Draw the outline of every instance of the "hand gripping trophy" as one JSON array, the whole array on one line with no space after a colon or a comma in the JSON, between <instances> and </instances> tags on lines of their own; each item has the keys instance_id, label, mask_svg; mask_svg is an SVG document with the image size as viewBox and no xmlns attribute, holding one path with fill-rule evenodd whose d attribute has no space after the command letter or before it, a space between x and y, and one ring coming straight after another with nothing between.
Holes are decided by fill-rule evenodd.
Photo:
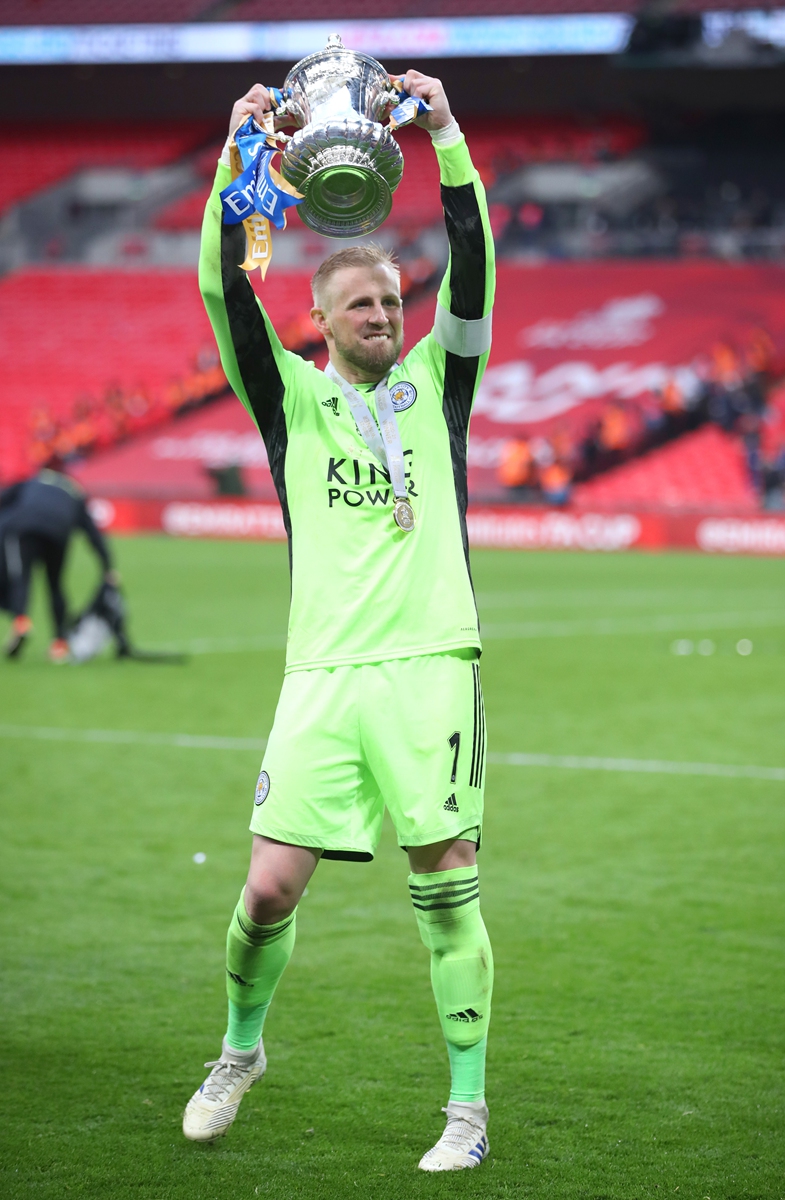
<instances>
[{"instance_id":1,"label":"hand gripping trophy","mask_svg":"<svg viewBox=\"0 0 785 1200\"><path fill-rule=\"evenodd\" d=\"M400 81L393 83L381 64L369 56L345 48L339 35L331 35L325 49L300 61L288 72L283 89L269 89L277 108L265 115L264 128L251 116L237 128L233 148L236 179L223 197L225 217L230 222L250 219L255 225L245 224L250 248L259 237L259 220L272 222L279 228L285 227L285 209L297 203L302 221L316 232L332 238L354 238L371 233L387 219L392 206L392 195L403 176L403 157L392 132L431 109L424 100L406 95ZM253 255L249 250L248 265L269 265L270 252ZM282 148L280 172L273 170L270 160ZM300 126L293 137L282 132L282 125ZM265 233L268 244L271 235L268 227Z\"/></svg>"},{"instance_id":2,"label":"hand gripping trophy","mask_svg":"<svg viewBox=\"0 0 785 1200\"><path fill-rule=\"evenodd\" d=\"M467 528L467 442L471 408L488 359L494 286L494 251L483 186L439 80L410 69L395 86L375 59L347 50L333 37L325 50L295 65L280 91L256 85L237 103L204 218L199 282L228 380L263 436L289 542L291 575L289 635L281 696L253 794L251 866L227 933L228 1022L219 1057L185 1109L183 1130L191 1141L212 1141L229 1130L244 1094L266 1072L263 1026L274 992L294 949L298 904L320 860L372 861L387 808L409 863L409 889L419 932L431 960L431 981L451 1074L446 1129L418 1163L425 1172L474 1168L488 1154L485 1063L494 963L480 909L477 858L482 829L486 742L478 621L469 568ZM430 136L438 161L450 260L436 298L433 328L404 355L400 269L391 253L366 238L387 217L404 165L392 129L413 119ZM324 371L285 348L246 271L264 258L264 224L281 227L294 204L309 228L347 242L320 265L313 278L311 318L330 355ZM379 1008L378 1032L405 1057L408 1016L419 1003L404 978L394 999ZM286 122L300 126L291 137L278 132ZM337 984L313 977L311 991ZM403 1152L390 1131L392 1154Z\"/></svg>"}]
</instances>

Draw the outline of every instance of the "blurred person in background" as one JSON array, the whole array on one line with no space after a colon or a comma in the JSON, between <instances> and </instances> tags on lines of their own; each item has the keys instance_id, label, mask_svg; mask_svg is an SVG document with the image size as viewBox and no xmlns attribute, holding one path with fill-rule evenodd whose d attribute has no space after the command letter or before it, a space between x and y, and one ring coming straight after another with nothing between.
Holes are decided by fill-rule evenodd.
<instances>
[{"instance_id":1,"label":"blurred person in background","mask_svg":"<svg viewBox=\"0 0 785 1200\"><path fill-rule=\"evenodd\" d=\"M56 663L68 661L69 650L66 634L67 607L61 581L68 545L72 534L78 529L85 533L101 564L105 581L115 587L119 581L112 565L108 545L89 512L86 495L72 479L58 471L45 468L31 479L13 485L0 494L0 605L12 613L12 627L4 648L6 658L18 657L33 628L28 613L32 572L38 562L44 566L49 587L54 636L49 648L49 658Z\"/></svg>"},{"instance_id":2,"label":"blurred person in background","mask_svg":"<svg viewBox=\"0 0 785 1200\"><path fill-rule=\"evenodd\" d=\"M518 499L528 498L527 494L535 485L533 457L527 438L516 438L505 442L500 455L500 459L497 469L497 478L504 487L510 489Z\"/></svg>"}]
</instances>

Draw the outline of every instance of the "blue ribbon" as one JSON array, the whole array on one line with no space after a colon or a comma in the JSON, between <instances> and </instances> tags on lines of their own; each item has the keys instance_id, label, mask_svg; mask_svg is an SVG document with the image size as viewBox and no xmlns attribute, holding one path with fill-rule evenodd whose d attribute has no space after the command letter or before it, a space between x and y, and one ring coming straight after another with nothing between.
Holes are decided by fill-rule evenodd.
<instances>
[{"instance_id":1,"label":"blue ribbon","mask_svg":"<svg viewBox=\"0 0 785 1200\"><path fill-rule=\"evenodd\" d=\"M285 209L302 202L302 198L295 197L280 187L270 175L270 161L277 149L268 145L266 133L259 126L252 116L236 132L235 139L244 170L229 186L221 191L220 196L223 212L223 222L229 225L238 224L255 212L267 218L281 231L285 225Z\"/></svg>"},{"instance_id":2,"label":"blue ribbon","mask_svg":"<svg viewBox=\"0 0 785 1200\"><path fill-rule=\"evenodd\" d=\"M390 114L390 124L392 129L399 128L412 122L417 118L425 113L432 111L432 107L423 100L410 95L400 86L399 93L402 98L400 103Z\"/></svg>"}]
</instances>

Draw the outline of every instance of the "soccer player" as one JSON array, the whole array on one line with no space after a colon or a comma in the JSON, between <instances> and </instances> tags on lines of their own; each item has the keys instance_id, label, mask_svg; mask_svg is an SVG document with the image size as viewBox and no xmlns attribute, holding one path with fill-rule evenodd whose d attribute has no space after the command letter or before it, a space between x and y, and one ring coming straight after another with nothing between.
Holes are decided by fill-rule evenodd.
<instances>
[{"instance_id":1,"label":"soccer player","mask_svg":"<svg viewBox=\"0 0 785 1200\"><path fill-rule=\"evenodd\" d=\"M6 657L18 657L32 629L32 622L27 612L32 571L38 561L45 567L49 588L54 636L49 648L49 658L56 663L66 662L70 656L66 634L66 601L60 584L68 545L74 531L81 529L86 535L102 566L104 580L114 586L119 580L112 567L108 545L89 512L84 492L74 480L58 471L44 469L33 478L10 487L0 495L0 550L2 554L5 578L3 604L13 615L12 627L4 650Z\"/></svg>"},{"instance_id":2,"label":"soccer player","mask_svg":"<svg viewBox=\"0 0 785 1200\"><path fill-rule=\"evenodd\" d=\"M493 973L491 948L480 912L476 854L482 826L486 733L478 660L481 647L468 559L466 450L470 410L490 349L490 317L494 288L494 256L484 191L440 82L410 69L403 86L432 107L418 122L431 136L441 172L441 190L451 256L438 296L434 328L399 362L404 336L399 274L393 258L377 246L347 247L328 257L314 275L312 320L327 342L330 362L324 373L283 347L239 264L246 257L243 226L222 224L219 192L231 182L225 149L203 224L200 283L227 376L264 437L289 539L292 586L288 647L283 687L253 800L251 868L227 933L228 1026L219 1058L185 1109L183 1131L192 1141L212 1141L230 1127L244 1093L266 1071L261 1029L275 989L294 949L297 904L320 858L369 861L379 841L385 804L410 863L409 885L419 932L431 956L431 978L452 1072L445 1133L418 1165L427 1172L476 1167L488 1153L484 1076ZM233 108L230 130L272 108L268 90L257 84Z\"/></svg>"}]
</instances>

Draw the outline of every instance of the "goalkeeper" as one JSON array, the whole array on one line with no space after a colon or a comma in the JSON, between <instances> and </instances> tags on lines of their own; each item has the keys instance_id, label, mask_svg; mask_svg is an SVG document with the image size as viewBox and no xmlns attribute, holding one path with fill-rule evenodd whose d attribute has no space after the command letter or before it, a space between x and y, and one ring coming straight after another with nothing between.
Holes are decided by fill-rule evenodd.
<instances>
[{"instance_id":1,"label":"goalkeeper","mask_svg":"<svg viewBox=\"0 0 785 1200\"><path fill-rule=\"evenodd\" d=\"M484 1074L493 974L491 947L480 913L476 853L481 836L486 738L478 659L481 647L468 559L466 450L471 407L488 358L494 278L493 246L483 188L440 82L410 69L403 86L432 106L418 121L430 134L441 171L441 191L451 256L437 299L434 328L399 362L404 337L399 272L392 256L373 244L346 248L328 258L313 276L313 323L326 340L330 362L324 373L283 347L239 263L246 257L243 226L222 224L219 192L231 183L227 148L222 156L203 226L199 281L227 376L264 438L289 540L292 588L285 680L254 796L250 872L229 926L227 944L228 1027L219 1058L185 1109L183 1133L194 1141L211 1141L229 1129L244 1093L266 1070L261 1031L272 997L294 948L297 904L320 859L371 860L376 849L386 805L410 861L409 887L421 938L430 954L433 991L452 1070L446 1129L418 1165L427 1172L475 1167L488 1153ZM234 106L230 130L272 108L269 92L259 84Z\"/></svg>"}]
</instances>

